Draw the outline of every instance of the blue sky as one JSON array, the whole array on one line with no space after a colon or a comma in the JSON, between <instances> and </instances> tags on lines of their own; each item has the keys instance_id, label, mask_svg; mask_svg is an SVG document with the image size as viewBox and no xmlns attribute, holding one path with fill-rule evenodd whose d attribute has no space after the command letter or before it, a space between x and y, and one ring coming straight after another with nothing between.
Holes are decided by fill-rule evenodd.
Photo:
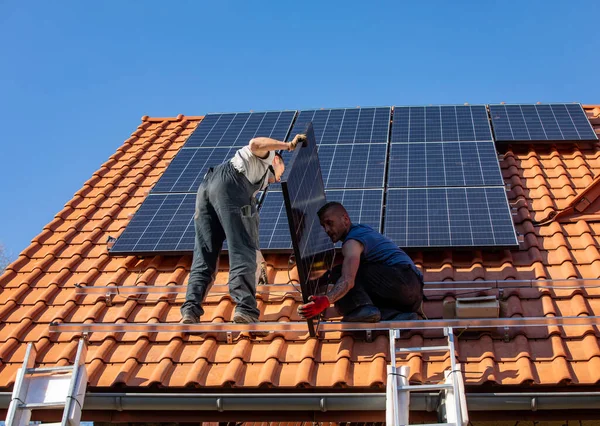
<instances>
[{"instance_id":1,"label":"blue sky","mask_svg":"<svg viewBox=\"0 0 600 426\"><path fill-rule=\"evenodd\" d=\"M207 112L288 109L319 107L470 103L575 101L600 104L600 89L595 78L600 61L597 51L599 6L597 2L533 1L422 1L366 2L342 1L187 2L115 1L88 2L4 1L0 4L1 65L0 70L0 121L2 125L0 164L0 240L15 257L137 127L142 116L202 115Z\"/></svg>"}]
</instances>

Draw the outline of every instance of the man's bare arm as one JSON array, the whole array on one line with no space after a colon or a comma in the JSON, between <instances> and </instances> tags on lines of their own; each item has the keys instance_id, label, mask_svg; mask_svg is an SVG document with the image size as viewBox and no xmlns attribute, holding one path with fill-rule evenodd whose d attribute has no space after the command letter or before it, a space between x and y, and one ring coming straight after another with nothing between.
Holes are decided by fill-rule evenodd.
<instances>
[{"instance_id":1,"label":"man's bare arm","mask_svg":"<svg viewBox=\"0 0 600 426\"><path fill-rule=\"evenodd\" d=\"M343 297L354 287L356 275L360 264L360 256L364 249L362 244L355 240L348 240L342 247L342 251L344 258L342 266L342 274L339 280L335 284L333 288L327 293L327 297L331 303L334 303Z\"/></svg>"},{"instance_id":2,"label":"man's bare arm","mask_svg":"<svg viewBox=\"0 0 600 426\"><path fill-rule=\"evenodd\" d=\"M289 143L284 142L274 139L266 137L257 137L252 139L249 144L250 149L253 154L261 158L266 158L270 151L281 150L285 150L290 151L295 149L298 144L305 140L305 135L300 134L295 136L293 140Z\"/></svg>"},{"instance_id":3,"label":"man's bare arm","mask_svg":"<svg viewBox=\"0 0 600 426\"><path fill-rule=\"evenodd\" d=\"M252 153L258 157L262 158L266 158L270 151L279 150L288 150L288 144L284 142L277 140L265 137L258 137L252 139L249 144L250 149Z\"/></svg>"}]
</instances>

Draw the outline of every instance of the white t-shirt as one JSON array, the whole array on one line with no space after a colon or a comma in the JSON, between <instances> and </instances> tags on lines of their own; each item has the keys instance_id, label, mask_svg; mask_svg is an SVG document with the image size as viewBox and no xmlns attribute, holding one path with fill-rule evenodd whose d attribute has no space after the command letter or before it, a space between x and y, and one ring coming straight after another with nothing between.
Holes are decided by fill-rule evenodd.
<instances>
[{"instance_id":1,"label":"white t-shirt","mask_svg":"<svg viewBox=\"0 0 600 426\"><path fill-rule=\"evenodd\" d=\"M272 164L275 156L275 151L269 151L268 156L263 159L253 154L249 146L245 146L237 151L233 158L230 160L236 170L244 174L249 181L253 184L258 184L265 173ZM261 190L265 189L268 184L268 177L266 177L263 186Z\"/></svg>"}]
</instances>

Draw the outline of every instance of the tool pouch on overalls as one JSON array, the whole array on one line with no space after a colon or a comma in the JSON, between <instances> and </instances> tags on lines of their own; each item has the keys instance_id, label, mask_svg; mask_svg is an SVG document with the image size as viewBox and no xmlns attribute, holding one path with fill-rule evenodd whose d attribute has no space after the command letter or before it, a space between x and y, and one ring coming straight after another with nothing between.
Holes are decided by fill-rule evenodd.
<instances>
[{"instance_id":1,"label":"tool pouch on overalls","mask_svg":"<svg viewBox=\"0 0 600 426\"><path fill-rule=\"evenodd\" d=\"M248 205L242 206L241 211L241 217L243 225L249 238L248 244L255 249L259 249L259 215L254 205Z\"/></svg>"}]
</instances>

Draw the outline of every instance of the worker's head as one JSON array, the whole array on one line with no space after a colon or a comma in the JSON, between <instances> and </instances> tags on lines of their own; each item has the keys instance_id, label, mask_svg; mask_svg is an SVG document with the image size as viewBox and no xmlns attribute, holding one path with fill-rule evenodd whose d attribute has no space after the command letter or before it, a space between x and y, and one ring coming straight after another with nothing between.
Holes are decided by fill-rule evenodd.
<instances>
[{"instance_id":1,"label":"worker's head","mask_svg":"<svg viewBox=\"0 0 600 426\"><path fill-rule=\"evenodd\" d=\"M337 202L330 202L322 206L317 213L319 217L320 223L333 242L336 243L344 238L350 230L351 222L348 213L342 204Z\"/></svg>"},{"instance_id":2,"label":"worker's head","mask_svg":"<svg viewBox=\"0 0 600 426\"><path fill-rule=\"evenodd\" d=\"M282 176L285 170L285 165L283 159L283 158L280 154L276 152L272 163L273 169L275 176L269 176L269 183L280 182Z\"/></svg>"}]
</instances>

